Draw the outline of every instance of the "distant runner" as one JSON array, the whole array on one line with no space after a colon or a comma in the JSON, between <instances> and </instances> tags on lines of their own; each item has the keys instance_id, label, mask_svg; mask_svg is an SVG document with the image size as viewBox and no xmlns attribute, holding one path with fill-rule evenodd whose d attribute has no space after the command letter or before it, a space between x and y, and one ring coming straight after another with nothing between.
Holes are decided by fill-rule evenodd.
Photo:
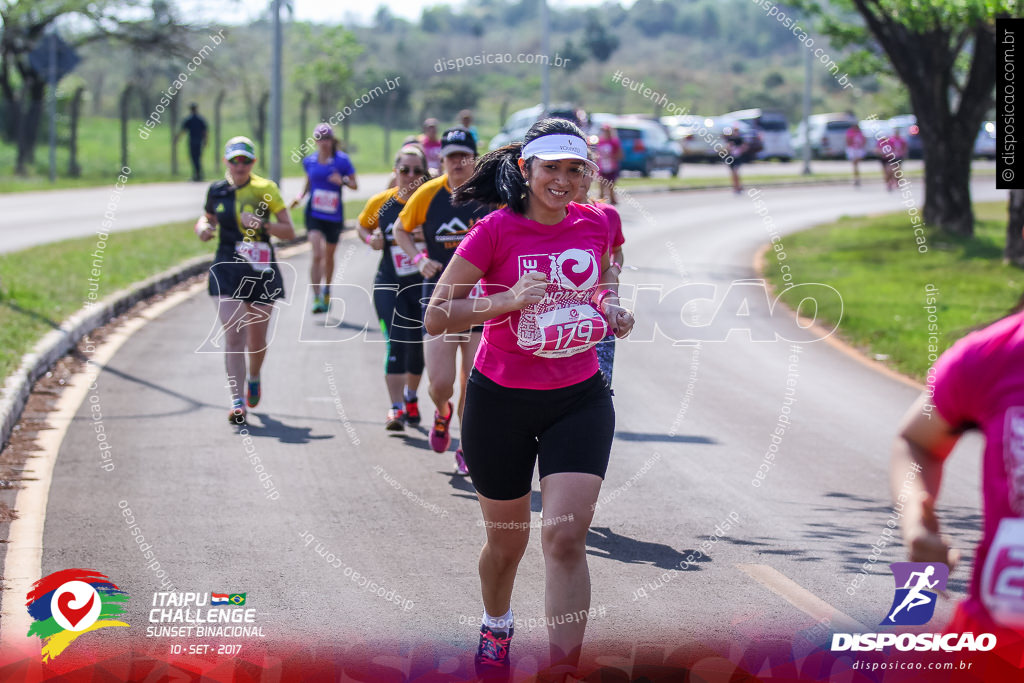
<instances>
[{"instance_id":1,"label":"distant runner","mask_svg":"<svg viewBox=\"0 0 1024 683\"><path fill-rule=\"evenodd\" d=\"M261 371L267 348L267 332L273 311L273 302L284 296L284 283L270 238L291 239L295 234L289 213L274 182L250 173L256 157L253 142L246 137L233 137L226 143L224 156L227 166L226 178L213 183L209 189L202 215L193 228L201 241L211 240L219 227L219 240L214 262L210 269L208 291L217 301L218 315L222 325L221 337L212 341L217 345L224 342L227 377L232 400L229 421L240 425L246 421L246 407L255 408L261 399ZM242 383L244 379L246 388L243 396Z\"/></svg>"},{"instance_id":2,"label":"distant runner","mask_svg":"<svg viewBox=\"0 0 1024 683\"><path fill-rule=\"evenodd\" d=\"M344 211L342 185L354 190L358 189L355 169L347 155L340 151L331 126L325 123L316 125L313 135L318 150L301 160L307 176L304 190L290 203L293 208L299 204L306 195L310 195L305 216L308 236L312 249L310 276L314 297L312 313L326 313L329 307L330 287L334 272L334 255L344 224Z\"/></svg>"},{"instance_id":3,"label":"distant runner","mask_svg":"<svg viewBox=\"0 0 1024 683\"><path fill-rule=\"evenodd\" d=\"M358 218L358 235L374 249L383 251L374 282L374 304L386 342L385 381L391 404L384 423L387 431L404 431L406 423L420 424L417 392L424 366L422 331L422 276L402 249L395 244L393 230L399 214L414 191L430 178L424 153L418 145L406 145L401 148L395 160L394 171L398 186L376 195L369 200ZM422 241L417 241L421 252L426 248Z\"/></svg>"}]
</instances>

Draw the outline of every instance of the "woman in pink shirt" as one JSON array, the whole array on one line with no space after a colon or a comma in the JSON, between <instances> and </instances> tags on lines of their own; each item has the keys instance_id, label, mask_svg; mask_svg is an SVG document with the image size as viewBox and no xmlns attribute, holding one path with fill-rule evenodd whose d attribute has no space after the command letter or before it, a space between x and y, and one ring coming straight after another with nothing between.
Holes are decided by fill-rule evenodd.
<instances>
[{"instance_id":1,"label":"woman in pink shirt","mask_svg":"<svg viewBox=\"0 0 1024 683\"><path fill-rule=\"evenodd\" d=\"M959 604L946 632L994 633L997 638L997 650L1015 666L1022 666L1021 646L1024 641L1024 311L1012 314L961 339L939 357L928 377L934 393L926 392L908 412L894 447L891 471L892 491L901 509L903 538L912 562L943 562L952 569L960 556L940 533L935 507L945 460L963 433L976 428L985 435L985 448L982 460L984 521L982 538L976 552L967 599Z\"/></svg>"},{"instance_id":2,"label":"woman in pink shirt","mask_svg":"<svg viewBox=\"0 0 1024 683\"><path fill-rule=\"evenodd\" d=\"M552 667L575 668L581 651L590 593L585 541L608 462L614 429L612 397L600 374L594 347L609 329L622 338L633 328L633 314L619 305L611 286L618 283L609 261L609 228L606 215L594 207L573 203L584 174L598 169L588 158L584 135L575 124L561 119L543 119L530 129L522 142L502 147L479 160L474 176L455 191L453 200L506 206L481 219L461 245L439 281L424 318L427 331L433 335L486 323L468 386L462 438L465 459L481 505L487 537L479 563L484 612L476 661L478 675L487 676L509 671L508 650L514 624L510 603L515 574L529 541L531 484L535 463L539 466L544 523L541 533L546 571L546 606ZM485 287L483 299L466 299L477 280Z\"/></svg>"}]
</instances>

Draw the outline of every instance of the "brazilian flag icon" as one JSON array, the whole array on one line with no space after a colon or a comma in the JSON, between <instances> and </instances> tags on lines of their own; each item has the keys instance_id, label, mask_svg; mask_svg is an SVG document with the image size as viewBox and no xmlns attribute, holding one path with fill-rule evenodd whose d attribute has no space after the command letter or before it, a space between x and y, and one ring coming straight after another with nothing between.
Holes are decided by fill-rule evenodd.
<instances>
[{"instance_id":1,"label":"brazilian flag icon","mask_svg":"<svg viewBox=\"0 0 1024 683\"><path fill-rule=\"evenodd\" d=\"M228 598L229 602L234 605L239 606L245 605L247 593L239 593L235 594L230 594Z\"/></svg>"}]
</instances>

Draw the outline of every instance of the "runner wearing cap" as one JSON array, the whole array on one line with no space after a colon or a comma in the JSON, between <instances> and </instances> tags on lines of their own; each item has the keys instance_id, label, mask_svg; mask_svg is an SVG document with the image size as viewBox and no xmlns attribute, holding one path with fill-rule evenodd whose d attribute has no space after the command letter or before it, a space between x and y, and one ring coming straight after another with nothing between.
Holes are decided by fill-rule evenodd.
<instances>
[{"instance_id":1,"label":"runner wearing cap","mask_svg":"<svg viewBox=\"0 0 1024 683\"><path fill-rule=\"evenodd\" d=\"M476 155L476 143L471 134L461 127L446 130L441 141L441 152L445 174L422 185L409 199L394 230L395 241L424 277L423 302L428 301L438 278L451 260L457 247L477 221L489 213L491 207L472 201L457 207L451 204L451 191L471 176ZM424 342L425 361L429 377L429 394L436 408L429 442L435 452L444 453L451 443L450 424L454 413L451 401L456 380L456 361L460 348L462 353L461 371L459 375L461 389L457 410L460 420L464 410L466 381L480 338L480 330L467 326L448 335L426 335ZM426 256L418 251L411 232L421 227L427 250ZM455 452L455 467L457 474L467 474L461 446Z\"/></svg>"},{"instance_id":2,"label":"runner wearing cap","mask_svg":"<svg viewBox=\"0 0 1024 683\"><path fill-rule=\"evenodd\" d=\"M311 262L310 276L314 297L312 313L322 313L328 311L330 287L334 271L334 255L344 223L344 209L341 189L343 185L356 191L357 187L356 172L348 156L339 150L337 141L329 124L321 123L316 126L313 135L318 150L301 160L306 173L306 181L303 191L290 204L294 208L309 194L305 217L308 237L313 252Z\"/></svg>"},{"instance_id":3,"label":"runner wearing cap","mask_svg":"<svg viewBox=\"0 0 1024 683\"><path fill-rule=\"evenodd\" d=\"M468 385L463 433L465 456L485 521L486 541L478 563L485 611L475 660L480 677L508 672L513 619L510 601L517 568L529 540L531 484L535 463L539 468L545 524L541 532L546 571L545 600L553 674L578 663L586 623L556 617L584 612L591 602L585 540L608 462L614 429L614 413L610 391L602 379L593 347L610 329L622 338L633 328L633 313L619 306L612 287L617 281L609 259L609 227L606 215L594 207L574 203L586 168L598 169L588 158L583 132L570 121L548 118L533 125L521 143L501 147L481 158L473 177L455 191L453 200L507 205L478 222L443 273L425 314L427 333L438 334L485 323L485 331ZM485 295L473 302L467 296L479 280Z\"/></svg>"},{"instance_id":4,"label":"runner wearing cap","mask_svg":"<svg viewBox=\"0 0 1024 683\"><path fill-rule=\"evenodd\" d=\"M1024 664L1024 595L1020 583L1024 561L1024 298L1011 314L959 340L939 357L928 374L929 387L906 414L894 444L890 472L891 490L901 516L902 536L911 562L942 562L952 570L960 556L941 533L935 508L946 459L965 432L976 429L985 436L981 466L983 511L982 535L975 552L967 598L958 605L945 633L990 633L996 635L996 654L1019 670Z\"/></svg>"},{"instance_id":5,"label":"runner wearing cap","mask_svg":"<svg viewBox=\"0 0 1024 683\"><path fill-rule=\"evenodd\" d=\"M225 145L226 177L209 186L203 214L193 227L200 240L209 241L219 227L219 241L208 284L208 293L216 299L225 347L225 363L233 403L228 420L241 425L246 420L246 407L255 408L261 397L260 375L267 348L267 332L272 314L274 301L284 296L284 283L270 238L291 239L296 235L287 209L275 182L250 173L256 157L253 142L246 137L233 137ZM244 399L241 389L243 378L247 383Z\"/></svg>"},{"instance_id":6,"label":"runner wearing cap","mask_svg":"<svg viewBox=\"0 0 1024 683\"><path fill-rule=\"evenodd\" d=\"M593 173L585 173L581 182L580 189L575 200L581 204L588 204L603 211L608 218L609 230L609 243L611 264L610 269L616 279L620 278L624 257L622 247L624 240L621 217L614 206L601 202L592 200L589 195L589 190L593 180ZM611 387L615 350L615 335L611 331L595 346L600 370L608 386ZM588 153L588 158L593 161L593 153ZM611 288L617 292L618 288L617 284Z\"/></svg>"},{"instance_id":7,"label":"runner wearing cap","mask_svg":"<svg viewBox=\"0 0 1024 683\"><path fill-rule=\"evenodd\" d=\"M405 253L394 241L394 225L407 200L418 187L430 179L423 150L417 144L402 146L396 156L394 170L398 185L372 197L359 215L357 229L361 238L374 249L383 251L374 281L374 304L386 343L385 381L391 404L384 423L387 431L404 431L406 423L420 424L417 392L424 366L422 336L422 276ZM426 246L420 241L415 245L422 251Z\"/></svg>"}]
</instances>

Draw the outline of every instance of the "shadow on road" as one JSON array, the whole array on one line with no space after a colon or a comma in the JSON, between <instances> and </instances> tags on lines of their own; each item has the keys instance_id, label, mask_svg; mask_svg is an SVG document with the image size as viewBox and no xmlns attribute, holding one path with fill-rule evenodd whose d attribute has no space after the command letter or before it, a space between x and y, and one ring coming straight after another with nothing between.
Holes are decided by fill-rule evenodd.
<instances>
[{"instance_id":1,"label":"shadow on road","mask_svg":"<svg viewBox=\"0 0 1024 683\"><path fill-rule=\"evenodd\" d=\"M712 559L692 549L680 551L664 544L638 540L615 533L608 527L591 527L587 536L588 554L629 564L649 565L668 570L695 571L701 569L697 564L708 562ZM693 559L687 560L692 555Z\"/></svg>"},{"instance_id":2,"label":"shadow on road","mask_svg":"<svg viewBox=\"0 0 1024 683\"><path fill-rule=\"evenodd\" d=\"M835 505L822 505L806 516L808 521L802 535L806 538L819 542L818 547L838 556L843 571L852 575L859 573L873 555L878 555L872 574L889 575L889 561L907 561L898 525L891 535L884 534L888 521L893 518L893 504L886 498L875 498L841 492L829 492L823 497L837 501ZM973 507L944 505L940 503L937 508L943 533L952 537L952 545L964 554L960 566L969 569L973 558L973 549L981 534L983 518L980 512ZM947 586L950 591L966 591L970 572L960 569L950 576ZM882 541L886 542L879 554L871 546L880 546ZM863 523L865 516L871 520L870 524ZM824 559L819 557L799 559Z\"/></svg>"},{"instance_id":3,"label":"shadow on road","mask_svg":"<svg viewBox=\"0 0 1024 683\"><path fill-rule=\"evenodd\" d=\"M276 438L279 442L289 444L307 444L313 441L331 439L335 438L335 434L313 435L311 427L296 427L288 425L264 413L258 413L250 412L251 415L259 418L260 424L255 426L251 421L247 425L249 434L254 437L263 437Z\"/></svg>"}]
</instances>

